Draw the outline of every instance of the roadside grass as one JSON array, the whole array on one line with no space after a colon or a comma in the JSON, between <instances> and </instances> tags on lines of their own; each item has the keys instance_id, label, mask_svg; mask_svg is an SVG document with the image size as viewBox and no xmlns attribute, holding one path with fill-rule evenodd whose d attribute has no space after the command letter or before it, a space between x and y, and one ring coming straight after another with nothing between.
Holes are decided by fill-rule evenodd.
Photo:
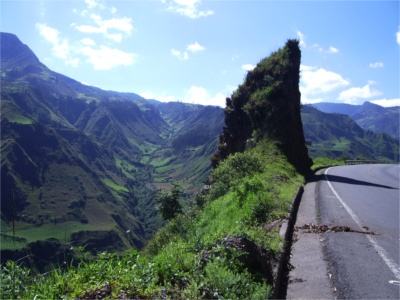
<instances>
[{"instance_id":1,"label":"roadside grass","mask_svg":"<svg viewBox=\"0 0 400 300\"><path fill-rule=\"evenodd\" d=\"M341 159L334 159L326 157L315 157L317 158L313 158L313 162L312 169L314 171L320 168L330 166L336 166L345 165L345 158Z\"/></svg>"}]
</instances>

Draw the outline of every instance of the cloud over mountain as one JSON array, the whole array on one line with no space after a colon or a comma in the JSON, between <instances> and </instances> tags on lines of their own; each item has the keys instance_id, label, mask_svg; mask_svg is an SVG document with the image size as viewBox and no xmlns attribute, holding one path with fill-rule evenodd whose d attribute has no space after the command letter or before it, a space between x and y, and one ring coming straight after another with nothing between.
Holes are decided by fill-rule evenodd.
<instances>
[{"instance_id":1,"label":"cloud over mountain","mask_svg":"<svg viewBox=\"0 0 400 300\"><path fill-rule=\"evenodd\" d=\"M369 83L362 87L353 87L344 91L342 91L339 95L338 99L344 102L345 103L353 104L357 103L358 98L359 99L367 99L372 98L378 96L382 94L382 92L378 90L372 89L371 86L374 82L369 82Z\"/></svg>"}]
</instances>

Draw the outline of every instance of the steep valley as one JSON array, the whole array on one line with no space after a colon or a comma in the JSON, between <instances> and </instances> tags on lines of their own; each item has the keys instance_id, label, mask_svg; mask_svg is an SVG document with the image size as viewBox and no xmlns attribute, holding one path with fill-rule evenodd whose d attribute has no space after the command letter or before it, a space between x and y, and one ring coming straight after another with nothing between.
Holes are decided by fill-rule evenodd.
<instances>
[{"instance_id":1,"label":"steep valley","mask_svg":"<svg viewBox=\"0 0 400 300\"><path fill-rule=\"evenodd\" d=\"M230 154L244 151L254 140L267 138L279 140L278 146L302 175L306 175L312 163L308 156L328 156L336 158L347 156L381 160L387 162L398 162L398 140L385 134L377 134L363 130L347 116L336 114L324 114L314 108L302 107L300 116L300 96L298 92L298 68L300 53L294 51L281 58L282 52L262 62L254 72L249 72L244 83L227 101L227 109L176 102L166 103L145 99L133 93L119 93L85 85L48 69L27 46L21 43L14 34L1 33L1 230L2 260L12 257L17 248L19 257L23 257L33 249L45 249L50 245L60 247L83 246L94 254L106 250L112 252L130 248L141 249L160 227L165 224L155 207L155 195L159 189L169 189L173 182L178 182L191 196L199 191L208 180L211 170L211 156L215 166ZM298 62L287 72L284 67L275 69L271 67L288 59ZM304 137L313 143L307 149L304 144ZM284 87L281 82L290 82L291 88ZM54 241L38 243L51 238L57 239L58 244Z\"/></svg>"},{"instance_id":2,"label":"steep valley","mask_svg":"<svg viewBox=\"0 0 400 300\"><path fill-rule=\"evenodd\" d=\"M129 247L140 249L163 223L154 206L154 196L158 189L167 187L174 181L182 181L184 186L193 192L201 188L210 170L209 158L216 148L218 134L223 122L223 112L221 108L176 103L171 111L161 103L154 105L135 94L110 92L84 85L50 70L40 62L27 46L23 45L15 35L2 33L1 40L1 106L2 110L1 119L1 175L2 248L8 248L12 233L11 224L15 224L15 236L20 238L19 248L38 239L56 238L65 243L72 243L77 246L86 244L88 250L110 249L110 245L98 246L107 243L90 240L81 234L77 241L72 238L79 232L113 232L119 242L115 244L114 251ZM104 239L105 234L97 234L98 239Z\"/></svg>"}]
</instances>

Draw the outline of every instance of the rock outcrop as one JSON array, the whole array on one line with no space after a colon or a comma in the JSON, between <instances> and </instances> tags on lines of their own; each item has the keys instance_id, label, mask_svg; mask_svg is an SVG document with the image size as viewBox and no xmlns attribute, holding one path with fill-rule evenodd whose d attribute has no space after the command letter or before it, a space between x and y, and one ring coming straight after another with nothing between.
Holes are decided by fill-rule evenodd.
<instances>
[{"instance_id":1,"label":"rock outcrop","mask_svg":"<svg viewBox=\"0 0 400 300\"><path fill-rule=\"evenodd\" d=\"M300 111L300 93L299 89L301 53L298 40L288 40L283 48L273 53L268 57L259 62L254 70L249 71L243 84L233 93L231 97L226 99L225 118L225 126L223 132L220 136L220 145L212 160L214 168L230 154L244 151L248 142L254 139L259 140L265 138L277 143L279 147L286 156L289 162L295 166L299 173L308 175L312 162L308 155L304 137Z\"/></svg>"}]
</instances>

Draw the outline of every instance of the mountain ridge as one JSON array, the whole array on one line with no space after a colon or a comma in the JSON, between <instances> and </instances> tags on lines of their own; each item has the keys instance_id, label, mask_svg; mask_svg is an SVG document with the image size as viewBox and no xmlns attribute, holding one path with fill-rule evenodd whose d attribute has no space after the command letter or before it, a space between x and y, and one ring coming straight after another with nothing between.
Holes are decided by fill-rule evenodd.
<instances>
[{"instance_id":1,"label":"mountain ridge","mask_svg":"<svg viewBox=\"0 0 400 300\"><path fill-rule=\"evenodd\" d=\"M399 140L385 133L377 133L369 130L365 130L358 125L349 115L336 113L325 113L313 107L313 105L306 105L302 107L302 116L304 127L304 133L307 140L311 142L309 149L310 153L313 157L320 156L335 158L337 159L347 157L347 159L354 159L358 158L362 159L375 160L388 163L399 161Z\"/></svg>"},{"instance_id":2,"label":"mountain ridge","mask_svg":"<svg viewBox=\"0 0 400 300\"><path fill-rule=\"evenodd\" d=\"M26 230L16 230L29 241L37 226L53 227L53 238L62 236L60 224L68 224L72 229L68 231L67 241L83 230L108 232L119 239L117 244L140 249L163 223L154 206L154 195L159 188L167 186L171 180L186 180L192 189L200 187L211 169L204 164L210 159L205 156L214 150L205 150L216 146L217 134L202 145L187 152L186 148L193 145L185 145L182 149L192 160L181 169L197 171L188 179L178 167L183 164L182 159L163 150L169 139L179 137L174 123L168 124L155 106L134 93L122 93L104 90L84 85L75 80L50 70L37 59L33 52L14 35L1 33L1 53L2 159L1 163L2 179L2 215L8 221L15 219L18 226L25 225ZM187 105L199 114L205 108L194 105ZM183 117L180 126L184 127L191 123L191 119ZM92 240L93 246L87 246L90 251L98 242ZM15 204L17 209L13 215L11 207ZM98 234L100 239L108 234ZM125 235L130 228L130 236ZM85 244L85 239L78 244Z\"/></svg>"},{"instance_id":3,"label":"mountain ridge","mask_svg":"<svg viewBox=\"0 0 400 300\"><path fill-rule=\"evenodd\" d=\"M273 82L270 74L264 78L263 74L274 61L284 62L287 57L281 57L260 61L260 66L246 76L251 90L243 85L228 100L227 109L178 102L168 103L145 99L134 93L121 93L84 85L75 80L52 71L42 64L28 47L18 46L20 50L13 57L5 47L12 42L22 44L16 36L1 34L1 63L1 147L2 155L1 159L2 237L13 235L8 225L14 219L17 225L17 237L25 240L24 246L35 240L54 238L76 246L87 245L88 251L115 251L130 247L141 249L160 227L165 224L155 208L154 198L157 190L170 188L172 182L179 182L189 193L195 193L208 181L211 170L210 158L218 151L226 158L223 142L229 140L230 154L250 146L253 140L263 137L261 132L273 123L285 124L284 129L277 128L268 138L281 138L280 146L303 173L310 165L304 144L303 130L307 128L297 116L296 122L285 122L300 111L300 105L288 108L278 103L276 97L284 88L280 82L272 85L276 89L268 90L264 96L255 92L259 85L266 87ZM296 139L290 131L296 127L296 135L301 134L296 143L303 150L296 154L290 143ZM299 93L293 89L284 96L298 99ZM298 85L298 73L292 79L289 75L292 86ZM107 238L112 238L116 246L107 244ZM270 116L269 111L275 112L278 116ZM229 117L224 125L224 115ZM370 142L362 147L372 147ZM47 232L39 237L37 232ZM264 101L265 96L273 102ZM255 114L261 110L263 114Z\"/></svg>"},{"instance_id":4,"label":"mountain ridge","mask_svg":"<svg viewBox=\"0 0 400 300\"><path fill-rule=\"evenodd\" d=\"M348 115L359 125L364 129L379 133L384 132L395 138L400 138L400 106L387 107L383 107L367 101L360 105L354 105L339 103L334 103L324 102L313 104L313 106L323 112L332 113L340 113Z\"/></svg>"}]
</instances>

